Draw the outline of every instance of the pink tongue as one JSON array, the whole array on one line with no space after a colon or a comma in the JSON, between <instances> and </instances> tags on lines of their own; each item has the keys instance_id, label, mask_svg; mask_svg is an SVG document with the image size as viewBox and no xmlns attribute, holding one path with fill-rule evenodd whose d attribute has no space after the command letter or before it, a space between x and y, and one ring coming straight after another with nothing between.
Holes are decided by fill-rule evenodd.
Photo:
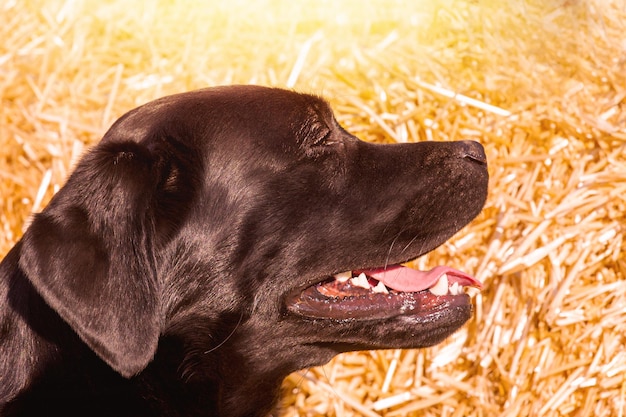
<instances>
[{"instance_id":1,"label":"pink tongue","mask_svg":"<svg viewBox=\"0 0 626 417\"><path fill-rule=\"evenodd\" d=\"M381 282L388 287L397 291L410 292L415 292L427 289L435 285L438 280L444 273L447 275L449 284L456 282L462 286L470 286L482 289L482 283L474 278L462 272L446 266L439 266L434 268L429 271L421 271L399 265L394 265L383 268L368 270L357 271L363 272L367 275Z\"/></svg>"}]
</instances>

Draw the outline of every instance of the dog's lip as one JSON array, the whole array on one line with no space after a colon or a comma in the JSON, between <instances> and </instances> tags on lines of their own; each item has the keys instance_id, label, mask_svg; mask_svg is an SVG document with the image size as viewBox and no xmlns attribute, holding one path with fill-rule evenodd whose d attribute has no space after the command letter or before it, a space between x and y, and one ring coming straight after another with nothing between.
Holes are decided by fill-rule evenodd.
<instances>
[{"instance_id":1,"label":"dog's lip","mask_svg":"<svg viewBox=\"0 0 626 417\"><path fill-rule=\"evenodd\" d=\"M358 269L339 274L310 286L289 296L286 301L287 311L306 318L344 320L348 319L371 320L378 320L408 315L425 317L435 312L458 305L466 305L470 303L466 288L473 292L482 289L482 283L469 275L458 270L445 266L436 267L428 271L421 271L398 265L393 265L382 268L366 269Z\"/></svg>"}]
</instances>

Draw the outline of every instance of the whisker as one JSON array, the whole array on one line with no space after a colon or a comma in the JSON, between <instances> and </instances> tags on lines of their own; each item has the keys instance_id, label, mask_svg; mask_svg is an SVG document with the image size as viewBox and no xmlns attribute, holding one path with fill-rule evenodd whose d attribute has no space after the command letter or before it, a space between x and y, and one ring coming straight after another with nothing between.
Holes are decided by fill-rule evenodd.
<instances>
[{"instance_id":1,"label":"whisker","mask_svg":"<svg viewBox=\"0 0 626 417\"><path fill-rule=\"evenodd\" d=\"M401 251L400 253L404 253L409 247L409 246L413 244L417 238L417 235L415 235L405 246ZM423 250L423 246L422 247L420 250L420 253L422 248ZM423 244L422 242L422 246Z\"/></svg>"},{"instance_id":2,"label":"whisker","mask_svg":"<svg viewBox=\"0 0 626 417\"><path fill-rule=\"evenodd\" d=\"M234 334L237 329L241 323L243 318L244 312L242 311L239 319L236 325L227 337L221 342L216 346L204 352L204 354L207 354L212 352L218 349L226 343Z\"/></svg>"},{"instance_id":3,"label":"whisker","mask_svg":"<svg viewBox=\"0 0 626 417\"><path fill-rule=\"evenodd\" d=\"M391 253L395 244L395 243L400 236L402 232L402 230L399 232L398 232L392 241L389 247L386 258L384 266L385 269L388 266L390 257L391 257Z\"/></svg>"}]
</instances>

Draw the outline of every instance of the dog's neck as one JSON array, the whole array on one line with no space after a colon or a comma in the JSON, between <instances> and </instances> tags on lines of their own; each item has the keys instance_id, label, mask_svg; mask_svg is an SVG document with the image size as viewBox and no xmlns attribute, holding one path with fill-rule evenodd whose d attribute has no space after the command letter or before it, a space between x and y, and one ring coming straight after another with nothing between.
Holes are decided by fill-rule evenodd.
<instances>
[{"instance_id":1,"label":"dog's neck","mask_svg":"<svg viewBox=\"0 0 626 417\"><path fill-rule=\"evenodd\" d=\"M77 399L82 403L90 402L96 407L102 401L98 392L110 393L111 387L120 388L119 397L130 401L120 401L118 416L126 415L128 410L134 410L136 416L152 416L151 410L167 411L169 416L265 416L270 413L278 398L282 381L293 369L280 366L268 356L266 370L252 369L240 365L249 361L233 348L228 339L240 323L238 317L229 319L222 328L226 335L217 337L227 341L209 352L203 346L210 344L199 335L212 333L213 329L195 328L188 332L196 335L198 342L189 344L189 338L163 337L153 361L144 372L126 381L96 356L43 300L18 267L19 243L3 260L0 272L0 302L19 305L20 309L4 309L0 318L0 358L2 369L15 369L16 372L0 374L0 410L29 413L32 407L46 407L54 415L55 405L44 398L52 387L59 396L58 406L69 416L73 415L71 404ZM58 369L98 369L90 374L77 373L73 379L56 373ZM77 350L70 352L59 350L56 346L76 346ZM103 404L102 408L115 409L116 404ZM63 330L53 334L48 334L51 328ZM15 294L20 294L21 299L19 303L14 300ZM60 340L75 339L73 343L64 343ZM20 346L9 342L20 339ZM35 349L44 345L50 345L45 349ZM40 379L35 373L46 375ZM21 393L28 390L27 398ZM200 319L195 322L210 323Z\"/></svg>"},{"instance_id":2,"label":"dog's neck","mask_svg":"<svg viewBox=\"0 0 626 417\"><path fill-rule=\"evenodd\" d=\"M222 335L216 336L213 329L194 327L194 337L189 337L189 330L183 331L179 329L161 338L160 345L154 360L138 378L142 378L149 383L168 381L168 384L152 388L158 391L157 397L187 398L182 415L199 415L217 417L258 417L267 416L273 409L279 397L281 385L284 378L295 369L268 356L265 366L259 367L258 357L253 360L249 357L250 351L237 351L236 346L242 346L235 329L246 326L235 320L227 320L229 324L223 323L219 327L226 332ZM209 338L222 341L213 349L207 350L201 346L208 346L210 342L202 339ZM217 324L217 320L200 320L196 321ZM255 348L251 343L243 345ZM162 373L167 369L167 374Z\"/></svg>"}]
</instances>

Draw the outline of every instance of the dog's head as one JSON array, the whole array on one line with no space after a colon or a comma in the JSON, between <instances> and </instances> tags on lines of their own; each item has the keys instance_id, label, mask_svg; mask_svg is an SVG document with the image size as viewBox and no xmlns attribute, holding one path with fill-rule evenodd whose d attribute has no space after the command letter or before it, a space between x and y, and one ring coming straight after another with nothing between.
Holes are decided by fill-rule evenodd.
<instances>
[{"instance_id":1,"label":"dog's head","mask_svg":"<svg viewBox=\"0 0 626 417\"><path fill-rule=\"evenodd\" d=\"M438 247L479 213L486 199L488 176L483 148L473 141L382 145L362 142L339 126L325 100L285 90L236 85L165 97L129 112L114 124L101 143L84 157L68 181L26 232L23 242L20 266L42 296L97 354L125 377L139 373L153 358L160 338L176 338L183 347L188 369L210 354L237 355L251 369L280 368L281 374L326 361L337 352L360 349L424 347L437 343L461 326L471 315L471 303L461 287L481 285L468 275L447 267L436 268L427 274L399 266Z\"/></svg>"}]
</instances>

